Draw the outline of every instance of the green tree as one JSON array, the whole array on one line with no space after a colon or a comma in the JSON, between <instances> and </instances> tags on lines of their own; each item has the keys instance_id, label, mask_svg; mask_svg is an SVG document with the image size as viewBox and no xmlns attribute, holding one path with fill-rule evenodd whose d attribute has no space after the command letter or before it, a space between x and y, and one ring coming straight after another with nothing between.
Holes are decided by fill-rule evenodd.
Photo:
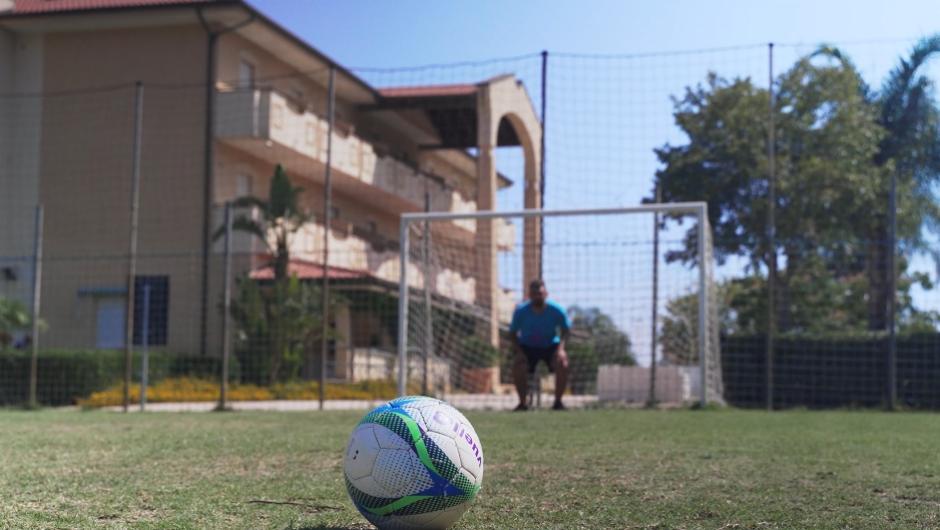
<instances>
[{"instance_id":1,"label":"green tree","mask_svg":"<svg viewBox=\"0 0 940 530\"><path fill-rule=\"evenodd\" d=\"M314 217L302 208L298 200L303 188L293 186L282 166L277 164L271 180L267 200L251 196L238 198L232 205L237 208L255 208L260 215L259 220L241 213L233 219L233 229L251 234L258 238L268 249L274 276L273 282L266 286L246 277L239 280L232 306L232 314L237 326L243 372L253 375L259 383L295 378L304 360L304 352L314 351L322 333L322 319L324 314L319 288L289 276L290 246L292 236ZM215 234L216 239L225 233L223 226ZM329 303L334 307L339 301L333 296Z\"/></svg>"},{"instance_id":2,"label":"green tree","mask_svg":"<svg viewBox=\"0 0 940 530\"><path fill-rule=\"evenodd\" d=\"M932 187L940 170L937 109L929 95L929 80L915 73L940 44L936 37L922 41L889 77L880 93L871 92L853 65L838 49L826 48L799 60L776 80L777 222L776 253L782 266L778 278L777 324L782 331L798 331L818 324L820 293L839 294L822 305L836 312L823 319L844 329L884 329L888 284L885 280L888 250L886 246L887 195L891 174L899 175L899 234L907 249L924 249L921 228L940 226ZM664 167L656 175L665 201L707 200L717 259L722 261L733 255L747 258L749 275L768 270L770 252L766 221L768 204L766 143L768 91L754 86L749 79L724 80L711 73L705 84L690 89L676 102L675 120L690 140L684 145L667 145L655 151ZM685 249L668 254L667 259L691 262L695 259L695 231L687 232ZM837 299L846 302L841 310L833 303Z\"/></svg>"},{"instance_id":3,"label":"green tree","mask_svg":"<svg viewBox=\"0 0 940 530\"><path fill-rule=\"evenodd\" d=\"M846 334L869 334L866 324L866 286L865 275L860 273L854 277L838 279L810 269L804 269L805 274L794 278L793 289L797 298L807 305L796 314L800 319L797 328L789 330L788 334L819 335ZM717 285L715 291L715 318L719 319L720 335L756 335L765 332L767 315L766 298L766 277L752 275L725 281ZM667 303L658 337L663 359L670 364L691 364L697 362L698 299L697 292L672 298ZM933 286L927 274L903 272L898 281L898 317L900 334L935 332L940 324L940 312L919 310L914 306L911 291L915 285L930 290ZM901 271L906 271L907 263L903 259L899 265Z\"/></svg>"},{"instance_id":4,"label":"green tree","mask_svg":"<svg viewBox=\"0 0 940 530\"><path fill-rule=\"evenodd\" d=\"M933 97L933 82L919 73L928 60L940 51L940 34L918 41L907 58L901 59L886 79L881 90L871 98L878 110L878 122L886 132L882 139L875 160L876 164L896 173L898 184L898 211L905 213L898 216L898 234L908 251L927 251L933 253L935 260L940 261L940 256L930 248L921 228L928 227L936 234L940 225L940 209L934 189L940 178L940 112ZM870 279L869 314L871 329L884 329L887 323L887 302L890 296L890 286L882 272L889 268L888 249L883 244L871 247L868 267ZM889 224L884 217L879 217L880 224L873 225L869 240L888 240Z\"/></svg>"},{"instance_id":5,"label":"green tree","mask_svg":"<svg viewBox=\"0 0 940 530\"><path fill-rule=\"evenodd\" d=\"M576 393L593 392L599 364L635 365L636 361L628 335L618 328L610 316L597 307L584 308L577 306L572 306L567 309L572 325L566 347L572 373L570 380L571 390Z\"/></svg>"},{"instance_id":6,"label":"green tree","mask_svg":"<svg viewBox=\"0 0 940 530\"><path fill-rule=\"evenodd\" d=\"M575 305L568 309L571 326L569 343L573 346L583 345L595 353L599 364L612 364L635 365L636 361L632 349L632 344L627 334L620 330L609 315L605 314L600 308L594 307L585 308Z\"/></svg>"},{"instance_id":7,"label":"green tree","mask_svg":"<svg viewBox=\"0 0 940 530\"><path fill-rule=\"evenodd\" d=\"M232 314L237 330L238 355L242 373L255 384L267 384L297 378L305 360L312 360L313 355L304 355L309 352L320 352L323 316L321 290L317 285L300 281L295 275L284 281L263 285L249 278L239 278L232 304ZM337 306L343 302L338 296L330 296L330 313L335 314Z\"/></svg>"},{"instance_id":8,"label":"green tree","mask_svg":"<svg viewBox=\"0 0 940 530\"><path fill-rule=\"evenodd\" d=\"M265 246L270 253L275 282L285 282L288 278L288 268L290 260L290 243L292 236L313 219L313 214L304 210L300 205L299 198L304 189L292 185L283 167L278 163L270 182L267 200L251 196L240 197L233 201L233 208L255 208L260 214L260 220L240 213L233 220L233 230L245 232L256 236ZM216 239L224 235L224 225L214 234Z\"/></svg>"}]
</instances>

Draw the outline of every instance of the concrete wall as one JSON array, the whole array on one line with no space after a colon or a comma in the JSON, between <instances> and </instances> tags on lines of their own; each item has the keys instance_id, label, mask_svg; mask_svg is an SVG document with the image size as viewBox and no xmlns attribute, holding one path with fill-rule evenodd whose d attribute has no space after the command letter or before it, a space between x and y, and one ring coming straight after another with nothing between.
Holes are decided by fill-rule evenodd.
<instances>
[{"instance_id":1,"label":"concrete wall","mask_svg":"<svg viewBox=\"0 0 940 530\"><path fill-rule=\"evenodd\" d=\"M9 268L17 280L8 280L0 275L0 296L12 297L28 304L31 300L32 284L32 265L28 257L33 254L34 212L39 199L39 142L43 105L42 99L33 95L43 90L43 74L41 66L43 57L43 39L41 34L17 34L0 30L0 191L0 255L0 268Z\"/></svg>"},{"instance_id":2,"label":"concrete wall","mask_svg":"<svg viewBox=\"0 0 940 530\"><path fill-rule=\"evenodd\" d=\"M125 286L130 210L134 117L134 81L144 82L144 95L139 228L139 275L170 275L169 350L196 353L199 343L199 301L203 170L204 90L197 85L205 79L206 37L199 25L174 27L54 33L44 37L43 88L52 93L78 92L45 99L42 121L40 197L46 208L46 263L43 290L43 314L50 327L44 346L94 347L98 307L125 296L119 290ZM109 90L86 91L89 87L118 86ZM158 88L158 84L178 86Z\"/></svg>"}]
</instances>

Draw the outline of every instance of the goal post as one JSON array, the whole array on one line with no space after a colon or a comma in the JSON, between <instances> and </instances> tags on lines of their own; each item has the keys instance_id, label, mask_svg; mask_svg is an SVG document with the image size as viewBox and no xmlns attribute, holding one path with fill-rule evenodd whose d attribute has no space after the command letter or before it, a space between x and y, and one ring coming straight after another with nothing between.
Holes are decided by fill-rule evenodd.
<instances>
[{"instance_id":1,"label":"goal post","mask_svg":"<svg viewBox=\"0 0 940 530\"><path fill-rule=\"evenodd\" d=\"M407 213L401 216L397 334L397 382L399 396L417 391L455 399L472 399L497 408L514 402L512 366L507 333L513 307L525 300L528 271L541 270L551 297L566 307L573 324L568 349L572 366L567 389L582 401L601 400L637 402L637 397L654 387L657 401L723 403L718 318L711 235L706 202L688 202L617 208L546 210ZM652 314L667 314L658 330L639 322L653 319ZM656 213L672 221L662 231L654 221ZM519 234L541 234L539 241L516 241ZM666 273L652 274L654 261L668 267ZM534 221L542 227L535 231L519 228ZM653 292L666 294L656 304ZM686 219L694 222L692 229L683 226ZM659 370L649 370L654 361Z\"/></svg>"}]
</instances>

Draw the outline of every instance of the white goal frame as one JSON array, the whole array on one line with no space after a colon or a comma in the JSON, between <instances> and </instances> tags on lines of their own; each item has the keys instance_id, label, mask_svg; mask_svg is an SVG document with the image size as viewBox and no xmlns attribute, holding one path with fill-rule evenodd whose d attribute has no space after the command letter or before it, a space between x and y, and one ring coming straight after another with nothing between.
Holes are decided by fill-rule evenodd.
<instances>
[{"instance_id":1,"label":"white goal frame","mask_svg":"<svg viewBox=\"0 0 940 530\"><path fill-rule=\"evenodd\" d=\"M552 210L533 209L510 211L480 211L465 213L433 212L405 213L400 216L400 260L397 351L398 359L398 373L397 388L398 396L407 395L407 355L408 335L407 331L409 290L407 268L409 257L409 227L414 223L429 221L443 221L512 218L522 219L531 218L600 216L646 213L680 213L694 216L698 223L698 256L706 257L708 207L706 202L683 202L650 204L632 207L588 209L574 209ZM707 405L707 355L710 338L707 325L707 317L710 304L708 285L708 264L700 257L699 272L699 301L697 343L701 381L699 398L702 406Z\"/></svg>"}]
</instances>

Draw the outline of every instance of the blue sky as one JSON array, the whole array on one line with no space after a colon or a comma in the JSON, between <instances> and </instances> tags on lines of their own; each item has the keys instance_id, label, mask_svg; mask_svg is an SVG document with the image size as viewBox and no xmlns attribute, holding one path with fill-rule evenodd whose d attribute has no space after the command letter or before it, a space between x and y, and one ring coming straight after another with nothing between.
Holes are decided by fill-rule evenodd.
<instances>
[{"instance_id":1,"label":"blue sky","mask_svg":"<svg viewBox=\"0 0 940 530\"><path fill-rule=\"evenodd\" d=\"M936 2L816 1L690 1L634 2L623 0L542 1L528 0L483 0L471 2L397 1L362 0L343 2L320 0L248 0L269 15L346 66L405 66L518 55L542 50L587 53L637 53L708 48L770 42L783 43L833 41L839 42L907 39L937 30L929 15L936 11ZM889 60L901 50L884 47Z\"/></svg>"},{"instance_id":2,"label":"blue sky","mask_svg":"<svg viewBox=\"0 0 940 530\"><path fill-rule=\"evenodd\" d=\"M660 2L492 0L465 2L278 0L248 0L265 13L343 65L377 85L406 85L477 81L499 73L513 72L524 81L538 107L539 51L549 50L547 208L633 206L649 193L657 162L652 149L667 143L680 143L684 140L672 124L670 96L681 95L685 87L702 81L709 70L725 77L751 77L760 88L768 85L767 42L774 42L776 74L822 42L835 43L847 51L874 88L917 38L940 29L931 23L935 2L815 1L664 1ZM558 276L553 293L565 302L602 306L629 332L641 354L649 340L650 250L639 246L589 259L560 251L547 257L547 279ZM547 238L555 237L560 248L575 241L602 240L610 248L629 240L649 242L651 222L619 219L548 224ZM691 290L695 277L683 267L662 265L660 303ZM521 183L522 158L519 148L498 152L498 169ZM518 255L502 257L501 274L506 285L520 285ZM521 189L518 185L499 195L499 209L520 207ZM936 292L918 292L915 300L923 307L940 307ZM930 262L922 258L914 261L918 269L933 270ZM673 229L664 236L672 246L681 233ZM740 273L740 264L724 268L724 276ZM939 60L926 71L940 80ZM572 277L591 278L591 282L580 282Z\"/></svg>"}]
</instances>

